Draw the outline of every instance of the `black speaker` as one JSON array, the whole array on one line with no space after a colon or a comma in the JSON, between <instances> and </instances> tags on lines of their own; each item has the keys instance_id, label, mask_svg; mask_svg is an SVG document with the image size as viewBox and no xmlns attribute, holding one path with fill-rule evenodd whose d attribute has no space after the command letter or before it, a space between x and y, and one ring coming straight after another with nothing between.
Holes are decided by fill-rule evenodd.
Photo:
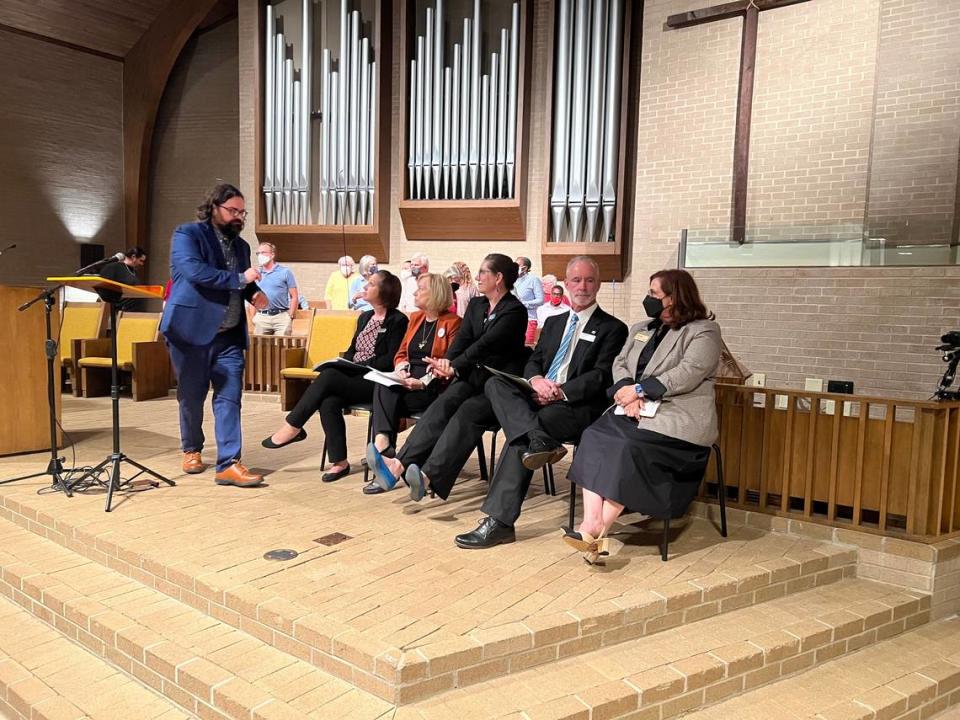
<instances>
[{"instance_id":1,"label":"black speaker","mask_svg":"<svg viewBox=\"0 0 960 720\"><path fill-rule=\"evenodd\" d=\"M827 387L827 393L848 394L853 394L854 390L854 383L851 381L828 380Z\"/></svg>"},{"instance_id":2,"label":"black speaker","mask_svg":"<svg viewBox=\"0 0 960 720\"><path fill-rule=\"evenodd\" d=\"M85 267L104 258L105 256L104 244L80 243L80 258L79 267Z\"/></svg>"}]
</instances>

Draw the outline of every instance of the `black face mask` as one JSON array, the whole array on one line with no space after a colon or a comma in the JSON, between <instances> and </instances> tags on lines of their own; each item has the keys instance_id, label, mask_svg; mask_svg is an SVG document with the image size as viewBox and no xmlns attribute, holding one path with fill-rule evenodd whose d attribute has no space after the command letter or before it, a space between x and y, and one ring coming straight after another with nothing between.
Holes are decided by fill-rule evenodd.
<instances>
[{"instance_id":1,"label":"black face mask","mask_svg":"<svg viewBox=\"0 0 960 720\"><path fill-rule=\"evenodd\" d=\"M664 309L662 300L654 297L648 294L643 299L643 306L647 316L653 319L659 318Z\"/></svg>"},{"instance_id":2,"label":"black face mask","mask_svg":"<svg viewBox=\"0 0 960 720\"><path fill-rule=\"evenodd\" d=\"M455 293L459 290L460 284L456 282L451 282L451 288L454 293Z\"/></svg>"}]
</instances>

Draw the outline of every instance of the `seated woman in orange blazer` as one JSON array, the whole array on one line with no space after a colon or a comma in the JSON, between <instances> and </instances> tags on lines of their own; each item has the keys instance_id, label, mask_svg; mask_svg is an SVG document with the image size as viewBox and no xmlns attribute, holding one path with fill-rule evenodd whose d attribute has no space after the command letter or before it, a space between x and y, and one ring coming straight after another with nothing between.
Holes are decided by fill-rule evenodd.
<instances>
[{"instance_id":1,"label":"seated woman in orange blazer","mask_svg":"<svg viewBox=\"0 0 960 720\"><path fill-rule=\"evenodd\" d=\"M453 297L450 282L441 274L425 274L419 276L413 304L419 309L411 315L407 330L394 359L394 370L403 380L404 385L388 387L377 384L374 390L372 428L376 448L391 458L394 454L396 441L402 419L425 411L449 382L440 378L433 379L425 360L429 357L444 357L461 325L461 317L449 311ZM364 489L365 494L377 494L384 491L372 481Z\"/></svg>"}]
</instances>

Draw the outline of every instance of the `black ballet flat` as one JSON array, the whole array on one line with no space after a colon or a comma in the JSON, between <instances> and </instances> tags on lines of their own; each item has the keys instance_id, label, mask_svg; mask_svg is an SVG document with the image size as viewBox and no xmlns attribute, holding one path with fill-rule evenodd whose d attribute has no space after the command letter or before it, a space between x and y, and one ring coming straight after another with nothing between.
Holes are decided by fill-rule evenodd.
<instances>
[{"instance_id":1,"label":"black ballet flat","mask_svg":"<svg viewBox=\"0 0 960 720\"><path fill-rule=\"evenodd\" d=\"M305 440L307 436L305 429L301 428L298 434L290 440L281 444L277 444L272 441L272 435L262 440L261 445L266 448L271 449L278 449L293 443Z\"/></svg>"},{"instance_id":2,"label":"black ballet flat","mask_svg":"<svg viewBox=\"0 0 960 720\"><path fill-rule=\"evenodd\" d=\"M327 483L336 481L346 476L351 472L351 468L348 463L345 468L337 472L328 472L323 474L321 478L322 481Z\"/></svg>"}]
</instances>

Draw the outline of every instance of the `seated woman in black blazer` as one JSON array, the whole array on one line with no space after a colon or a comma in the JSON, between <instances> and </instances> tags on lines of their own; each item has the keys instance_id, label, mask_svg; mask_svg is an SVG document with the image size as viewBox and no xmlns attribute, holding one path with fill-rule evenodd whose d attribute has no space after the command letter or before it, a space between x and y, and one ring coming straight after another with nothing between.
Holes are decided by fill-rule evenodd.
<instances>
[{"instance_id":1,"label":"seated woman in black blazer","mask_svg":"<svg viewBox=\"0 0 960 720\"><path fill-rule=\"evenodd\" d=\"M261 441L264 448L275 449L305 439L307 435L303 428L311 416L318 411L327 442L328 457L332 464L329 471L322 476L324 483L340 479L351 471L347 458L346 433L343 410L350 405L371 402L375 384L356 374L348 374L335 368L325 368L311 384L295 407L287 416L284 425L271 436ZM392 371L394 357L406 332L408 317L397 309L401 293L401 280L388 271L381 270L369 277L365 298L374 308L359 315L356 331L350 346L344 355L345 359L383 371Z\"/></svg>"}]
</instances>

